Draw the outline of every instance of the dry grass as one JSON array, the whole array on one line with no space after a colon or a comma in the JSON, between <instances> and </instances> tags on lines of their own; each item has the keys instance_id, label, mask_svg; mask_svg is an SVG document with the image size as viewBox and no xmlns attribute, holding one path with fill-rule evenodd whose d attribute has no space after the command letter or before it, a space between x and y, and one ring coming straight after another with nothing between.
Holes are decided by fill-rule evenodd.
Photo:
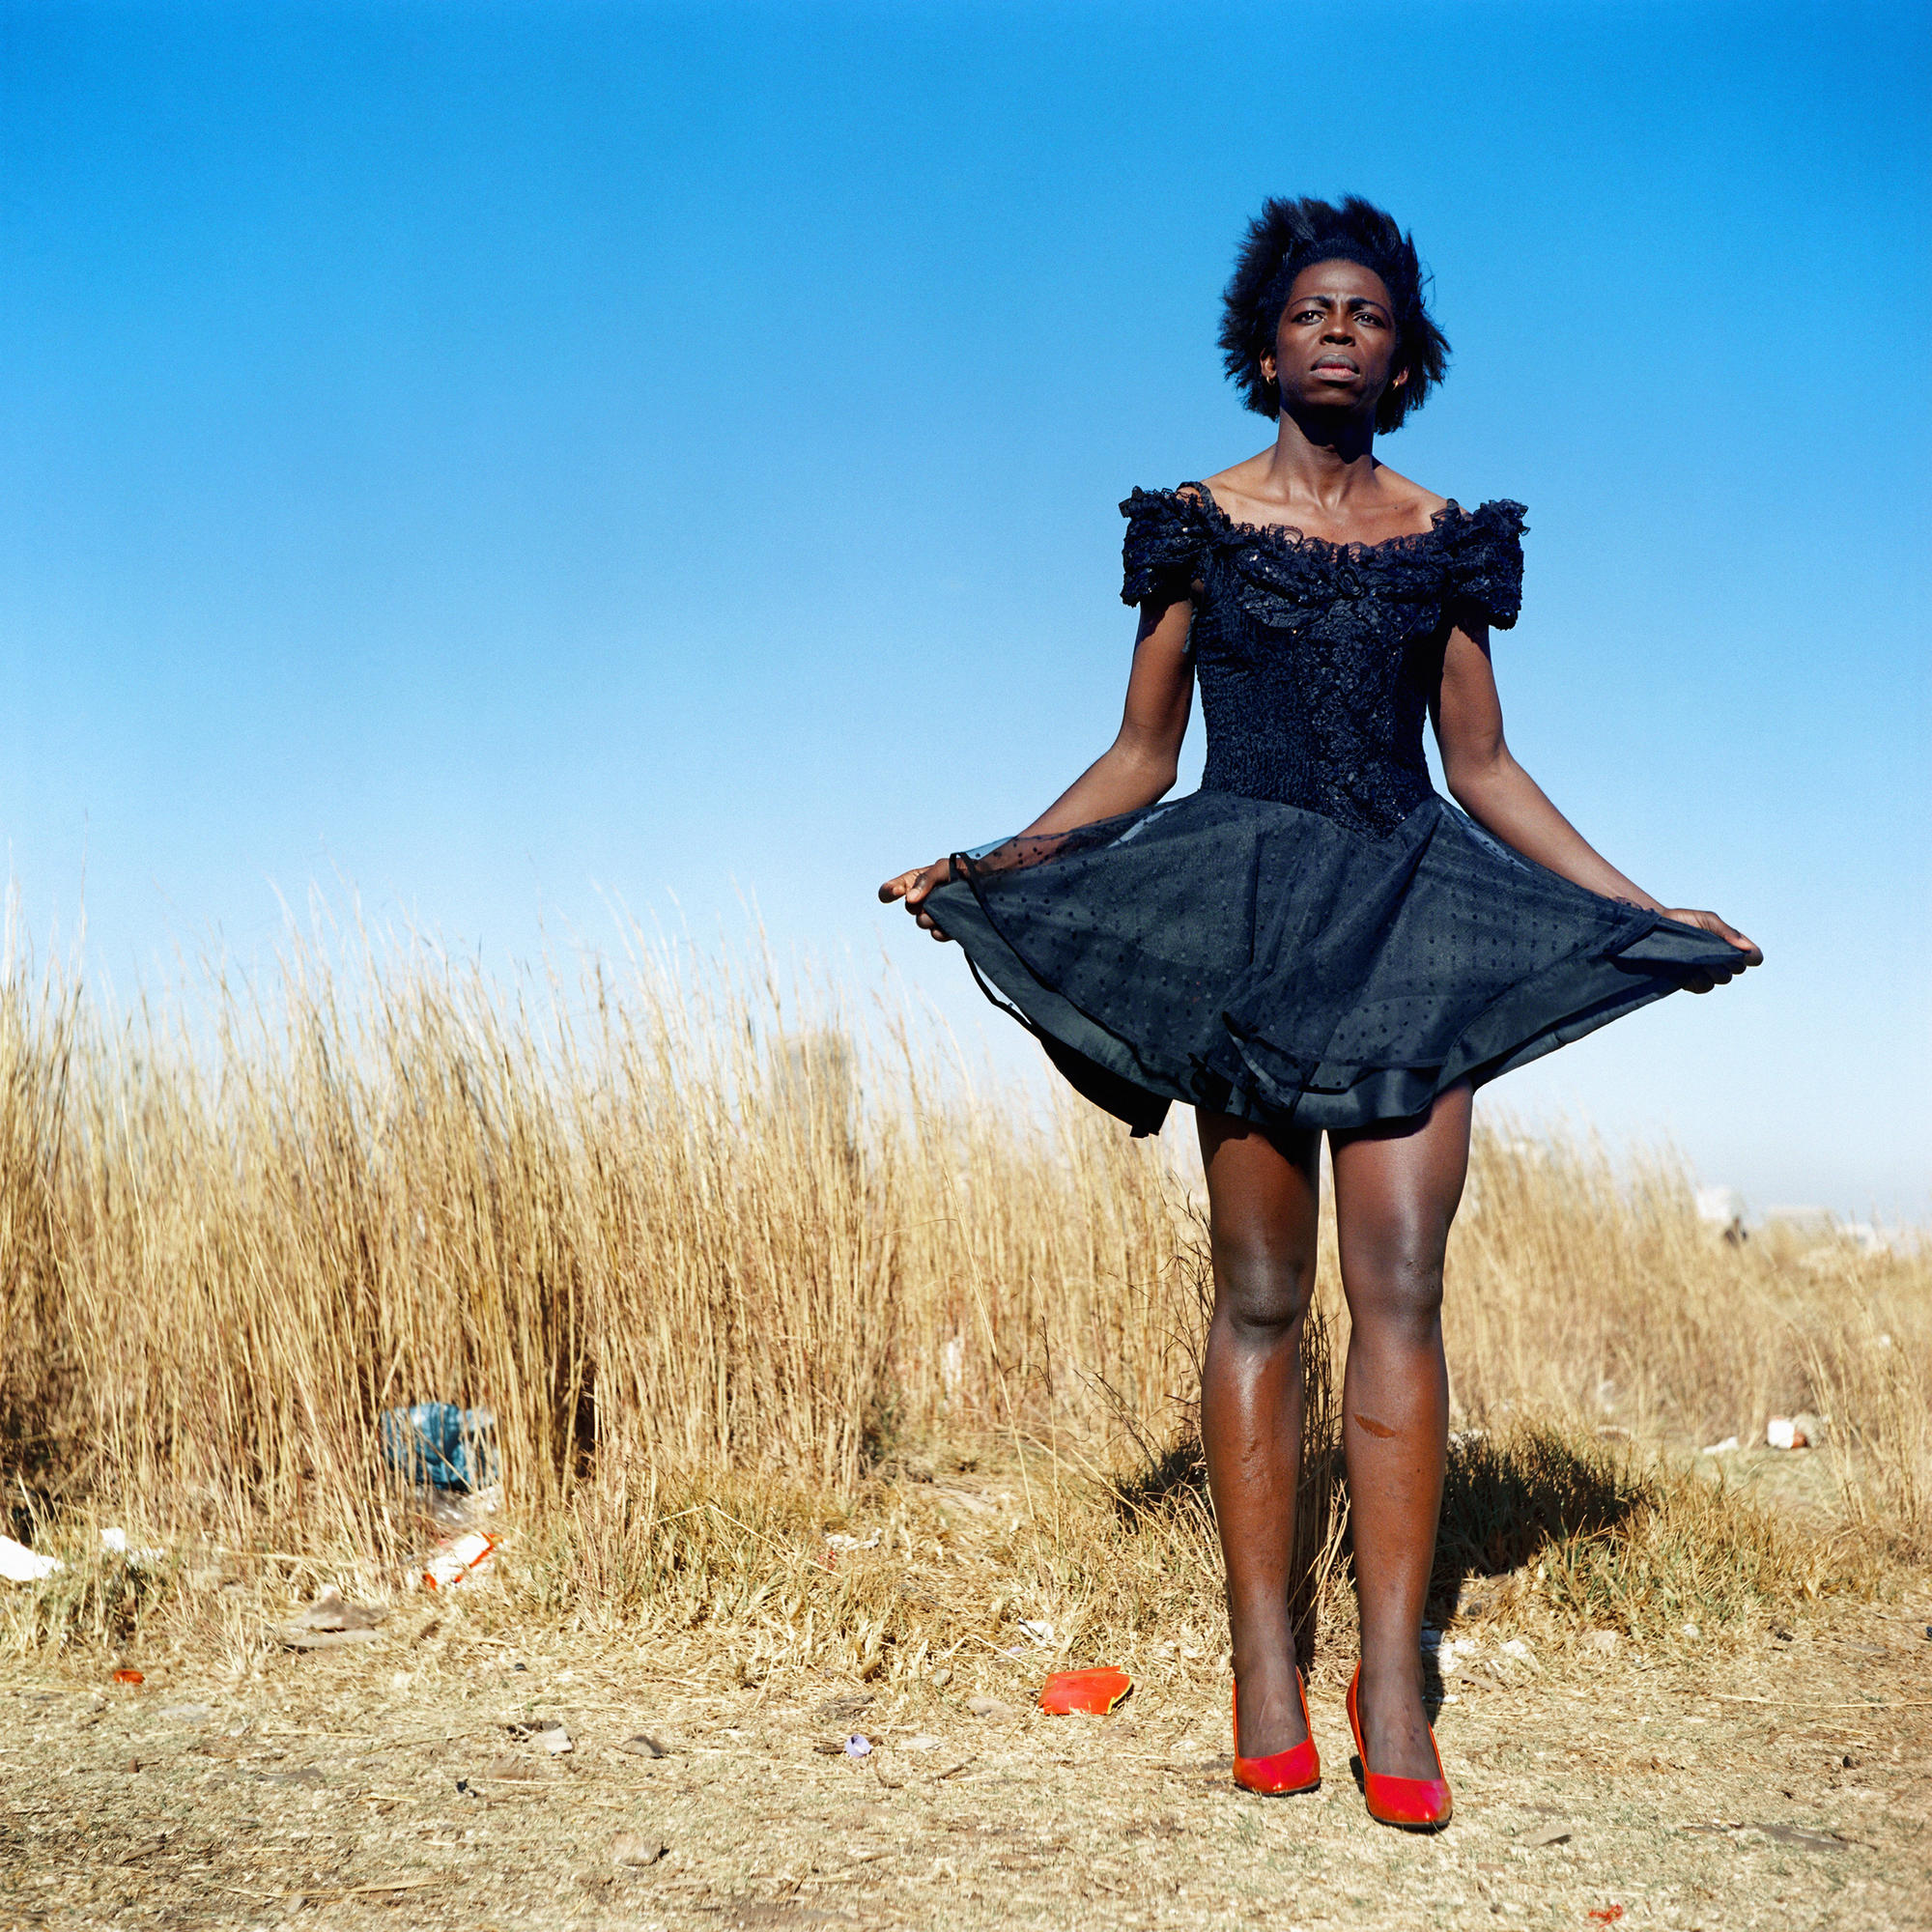
<instances>
[{"instance_id":1,"label":"dry grass","mask_svg":"<svg viewBox=\"0 0 1932 1932\"><path fill-rule=\"evenodd\" d=\"M812 1659L897 1676L1012 1644L1017 1618L1049 1622L1064 1656L1129 1643L1155 1659L1219 1651L1218 1565L1192 1446L1192 1396L1206 1308L1205 1240L1183 1149L1135 1143L1075 1101L1034 1122L1011 1095L981 1092L901 1012L855 1029L833 989L789 984L769 966L660 948L617 973L502 988L424 950L293 954L273 989L223 983L114 1019L59 972L10 971L0 994L0 1435L15 1534L78 1552L103 1520L204 1561L299 1580L315 1563L391 1582L425 1526L381 1461L381 1411L434 1397L496 1411L520 1602L557 1619L713 1632L744 1674ZM1460 1427L1437 1577L1444 1609L1654 1631L1732 1622L1800 1593L1870 1588L1932 1551L1932 1268L1924 1254L1865 1254L1848 1240L1726 1245L1699 1227L1679 1163L1621 1174L1589 1147L1483 1131L1451 1259L1449 1343ZM1829 1523L1775 1518L1664 1454L1805 1406L1832 1414L1844 1503ZM1312 1638L1341 1637L1348 1538L1331 1396L1342 1329L1330 1241L1311 1344L1302 1611ZM122 1638L168 1591L91 1560L3 1606L15 1643ZM962 1457L997 1469L1008 1501L948 1485ZM826 1531L850 1520L881 1540L828 1566Z\"/></svg>"}]
</instances>

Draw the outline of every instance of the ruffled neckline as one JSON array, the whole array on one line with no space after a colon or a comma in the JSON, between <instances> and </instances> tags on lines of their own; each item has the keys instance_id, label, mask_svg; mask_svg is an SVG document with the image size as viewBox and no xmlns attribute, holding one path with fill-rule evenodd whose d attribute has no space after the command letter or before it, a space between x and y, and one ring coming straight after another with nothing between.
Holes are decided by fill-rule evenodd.
<instances>
[{"instance_id":1,"label":"ruffled neckline","mask_svg":"<svg viewBox=\"0 0 1932 1932\"><path fill-rule=\"evenodd\" d=\"M1349 557L1401 554L1427 545L1441 536L1451 518L1474 523L1475 515L1465 511L1454 497L1432 515L1429 529L1404 533L1373 543L1332 540L1310 535L1293 525L1247 523L1234 518L1220 506L1208 484L1199 480L1184 482L1168 494L1184 501L1182 492L1199 492L1197 505L1225 534L1245 540L1276 540L1291 550L1315 550Z\"/></svg>"}]
</instances>

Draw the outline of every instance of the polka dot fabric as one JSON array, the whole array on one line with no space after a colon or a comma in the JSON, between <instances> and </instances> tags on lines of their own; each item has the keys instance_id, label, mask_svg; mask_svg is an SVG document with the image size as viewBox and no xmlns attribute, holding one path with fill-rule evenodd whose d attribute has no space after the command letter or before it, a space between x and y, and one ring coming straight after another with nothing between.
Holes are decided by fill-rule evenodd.
<instances>
[{"instance_id":1,"label":"polka dot fabric","mask_svg":"<svg viewBox=\"0 0 1932 1932\"><path fill-rule=\"evenodd\" d=\"M1134 604L1194 599L1190 637L1209 742L1202 787L1193 795L1047 838L1016 838L959 859L964 873L927 901L939 927L962 945L983 987L1034 1031L1067 1079L1140 1133L1153 1131L1176 1099L1275 1125L1347 1129L1420 1114L1446 1086L1487 1080L1677 989L1695 972L1735 961L1731 949L1709 934L1581 889L1504 847L1430 787L1421 734L1449 622L1462 615L1506 629L1520 609L1522 508L1507 501L1438 512L1430 531L1374 546L1325 544L1287 528L1232 523L1201 484L1129 497L1123 597Z\"/></svg>"}]
</instances>

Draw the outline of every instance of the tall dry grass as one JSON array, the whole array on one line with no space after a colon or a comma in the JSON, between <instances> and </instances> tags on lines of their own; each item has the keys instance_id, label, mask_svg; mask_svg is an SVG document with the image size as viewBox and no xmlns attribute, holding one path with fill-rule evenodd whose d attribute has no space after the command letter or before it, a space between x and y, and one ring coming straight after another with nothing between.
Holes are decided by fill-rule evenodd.
<instances>
[{"instance_id":1,"label":"tall dry grass","mask_svg":"<svg viewBox=\"0 0 1932 1932\"><path fill-rule=\"evenodd\" d=\"M541 1603L755 1624L771 1656L841 1627L810 1552L826 1514L892 1455L979 1443L1009 1460L1017 1495L1008 1552L1066 1631L1213 1627L1214 1555L1189 1442L1208 1291L1203 1229L1185 1144L1144 1145L1070 1099L1043 1122L960 1067L946 1041L900 1009L854 1024L839 988L786 980L761 955L705 957L676 945L507 989L426 949L293 950L273 986L213 980L194 994L111 1016L61 971L12 969L0 989L0 1432L16 1534L111 1516L156 1542L400 1560L423 1526L380 1456L381 1412L430 1398L494 1409L527 1585ZM1699 1227L1682 1166L1662 1159L1622 1174L1589 1146L1483 1130L1450 1263L1449 1353L1465 1441L1453 1477L1445 1562L1502 1571L1522 1564L1522 1522L1570 1552L1543 1585L1601 1617L1670 1533L1690 1551L1709 1498L1596 1433L1680 1443L1756 1432L1773 1408L1829 1410L1843 1458L1848 1523L1908 1561L1932 1548L1932 1271L1923 1255L1864 1254L1847 1240L1727 1245ZM1310 1358L1315 1390L1303 1529L1306 1617L1346 1566L1346 1503L1333 1452L1332 1390L1343 1335L1330 1243ZM939 1640L916 1603L876 1577L882 1608L856 1644L895 1642L901 1663ZM1746 1596L1794 1561L1772 1526L1730 1541ZM882 1504L910 1553L929 1529L917 1499ZM866 1594L864 1562L836 1587Z\"/></svg>"}]
</instances>

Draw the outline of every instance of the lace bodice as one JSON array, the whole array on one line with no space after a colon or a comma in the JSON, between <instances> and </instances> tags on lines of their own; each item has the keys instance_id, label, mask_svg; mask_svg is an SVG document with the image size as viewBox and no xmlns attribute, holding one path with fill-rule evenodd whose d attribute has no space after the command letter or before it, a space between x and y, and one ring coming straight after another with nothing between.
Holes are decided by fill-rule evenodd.
<instances>
[{"instance_id":1,"label":"lace bodice","mask_svg":"<svg viewBox=\"0 0 1932 1932\"><path fill-rule=\"evenodd\" d=\"M1499 629L1514 625L1520 608L1522 505L1498 499L1468 513L1452 501L1435 515L1430 530L1370 546L1333 544L1283 526L1240 525L1224 515L1204 484L1188 483L1174 491L1134 491L1121 508L1129 521L1123 547L1123 602L1194 600L1189 644L1200 686L1208 748L1202 788L1294 805L1381 838L1432 794L1421 738L1447 626L1459 611Z\"/></svg>"}]
</instances>

